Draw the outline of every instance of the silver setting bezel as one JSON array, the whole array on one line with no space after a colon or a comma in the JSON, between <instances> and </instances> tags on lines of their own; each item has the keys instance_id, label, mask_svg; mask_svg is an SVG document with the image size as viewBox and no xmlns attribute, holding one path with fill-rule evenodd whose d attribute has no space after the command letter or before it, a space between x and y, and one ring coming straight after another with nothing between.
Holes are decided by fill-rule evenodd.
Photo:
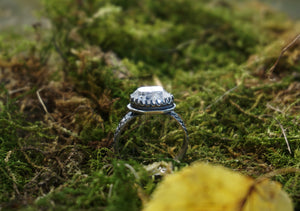
<instances>
[{"instance_id":1,"label":"silver setting bezel","mask_svg":"<svg viewBox=\"0 0 300 211\"><path fill-rule=\"evenodd\" d=\"M134 92L130 95L130 104L127 105L128 109L134 112L143 113L162 113L169 112L175 109L176 105L174 103L174 99L173 95L164 90L163 87L159 86L143 86L145 87L140 87Z\"/></svg>"}]
</instances>

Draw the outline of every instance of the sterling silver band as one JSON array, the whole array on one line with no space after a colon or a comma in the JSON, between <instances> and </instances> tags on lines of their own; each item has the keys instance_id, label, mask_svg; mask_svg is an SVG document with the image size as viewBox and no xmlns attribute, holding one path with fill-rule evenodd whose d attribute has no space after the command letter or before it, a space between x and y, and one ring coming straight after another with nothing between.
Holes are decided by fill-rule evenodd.
<instances>
[{"instance_id":1,"label":"sterling silver band","mask_svg":"<svg viewBox=\"0 0 300 211\"><path fill-rule=\"evenodd\" d=\"M145 114L141 113L139 113L130 111L130 112L127 113L120 122L118 126L114 135L114 147L115 151L119 154L119 146L118 148L119 143L119 139L121 134L128 124L137 117ZM176 154L175 160L181 160L184 156L187 150L189 142L189 139L187 130L183 121L177 113L173 111L168 111L170 112L164 112L160 114L168 115L175 119L181 127L183 129L185 136L185 138L181 148L177 155Z\"/></svg>"}]
</instances>

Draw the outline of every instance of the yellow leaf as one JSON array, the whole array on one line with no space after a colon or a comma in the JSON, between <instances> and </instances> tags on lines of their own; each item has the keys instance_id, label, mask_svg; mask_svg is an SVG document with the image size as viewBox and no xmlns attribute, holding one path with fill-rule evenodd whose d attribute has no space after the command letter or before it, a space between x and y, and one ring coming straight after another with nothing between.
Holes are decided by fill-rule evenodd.
<instances>
[{"instance_id":1,"label":"yellow leaf","mask_svg":"<svg viewBox=\"0 0 300 211\"><path fill-rule=\"evenodd\" d=\"M281 188L281 184L266 179L258 182L251 178L225 168L220 166L215 166L202 163L197 163L174 174L166 176L164 180L157 188L153 194L151 201L144 206L144 211L219 211L278 211L282 210L289 211L293 210L292 203L289 197Z\"/></svg>"}]
</instances>

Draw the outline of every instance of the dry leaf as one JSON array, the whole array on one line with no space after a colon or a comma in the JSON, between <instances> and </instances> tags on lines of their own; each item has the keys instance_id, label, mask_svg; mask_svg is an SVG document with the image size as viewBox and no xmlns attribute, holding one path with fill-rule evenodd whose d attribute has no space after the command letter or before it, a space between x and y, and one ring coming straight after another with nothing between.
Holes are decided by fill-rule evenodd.
<instances>
[{"instance_id":1,"label":"dry leaf","mask_svg":"<svg viewBox=\"0 0 300 211\"><path fill-rule=\"evenodd\" d=\"M251 178L232 171L223 167L201 163L197 163L174 174L166 176L165 180L159 185L153 194L150 202L145 205L144 211L203 211L213 211L217 210L228 211L278 211L282 210L289 211L293 210L292 203L289 197L281 188L279 183L267 179L258 182Z\"/></svg>"}]
</instances>

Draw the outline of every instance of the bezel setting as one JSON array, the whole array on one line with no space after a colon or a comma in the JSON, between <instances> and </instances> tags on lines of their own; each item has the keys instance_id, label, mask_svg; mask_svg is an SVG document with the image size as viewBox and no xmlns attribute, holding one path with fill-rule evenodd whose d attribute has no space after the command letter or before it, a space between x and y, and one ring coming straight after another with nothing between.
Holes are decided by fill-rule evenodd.
<instances>
[{"instance_id":1,"label":"bezel setting","mask_svg":"<svg viewBox=\"0 0 300 211\"><path fill-rule=\"evenodd\" d=\"M163 87L159 86L143 86L145 87L140 87L134 92L130 95L130 103L127 105L128 109L134 112L141 113L164 113L169 112L175 109L176 105L174 102L174 98L173 95L164 90Z\"/></svg>"}]
</instances>

